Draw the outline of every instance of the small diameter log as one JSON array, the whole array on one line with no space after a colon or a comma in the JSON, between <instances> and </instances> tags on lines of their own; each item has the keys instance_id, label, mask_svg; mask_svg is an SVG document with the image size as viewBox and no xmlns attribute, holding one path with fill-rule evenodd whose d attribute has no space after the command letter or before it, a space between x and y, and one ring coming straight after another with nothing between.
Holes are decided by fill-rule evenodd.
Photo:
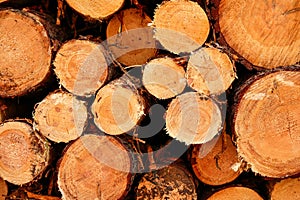
<instances>
[{"instance_id":1,"label":"small diameter log","mask_svg":"<svg viewBox=\"0 0 300 200\"><path fill-rule=\"evenodd\" d=\"M237 95L233 122L233 126L237 139L238 152L251 166L252 171L268 177L284 177L300 173L300 126L298 126L300 119L300 109L299 105L300 101L300 71L288 71L278 70L263 76L257 76L246 82L244 86Z\"/></svg>"},{"instance_id":2,"label":"small diameter log","mask_svg":"<svg viewBox=\"0 0 300 200\"><path fill-rule=\"evenodd\" d=\"M186 76L187 80L189 86L197 91L206 95L215 94L219 94L224 92L228 89L235 78L234 65L226 53L221 52L218 48L207 47L206 48L202 48L195 52L191 55L189 60L186 72Z\"/></svg>"},{"instance_id":3,"label":"small diameter log","mask_svg":"<svg viewBox=\"0 0 300 200\"><path fill-rule=\"evenodd\" d=\"M152 21L150 17L140 9L131 8L129 9L123 10L116 14L114 16L109 22L106 31L107 40L107 44L109 48L113 54L116 60L123 64L127 66L136 65L141 65L147 62L150 58L155 57L156 53L156 42L153 36L153 30L147 25Z\"/></svg>"},{"instance_id":4,"label":"small diameter log","mask_svg":"<svg viewBox=\"0 0 300 200\"><path fill-rule=\"evenodd\" d=\"M83 1L73 0L66 0L69 6L82 15L88 18L96 19L97 20L101 20L106 18L118 11L123 5L124 4L124 0L116 0L112 1L108 0L87 0Z\"/></svg>"},{"instance_id":5,"label":"small diameter log","mask_svg":"<svg viewBox=\"0 0 300 200\"><path fill-rule=\"evenodd\" d=\"M50 69L51 57L51 48L50 39L46 30L41 22L32 14L17 10L1 10L0 13L0 42L1 46L0 51L0 96L5 97L13 97L23 95L30 91L35 89L39 85L48 77Z\"/></svg>"},{"instance_id":6,"label":"small diameter log","mask_svg":"<svg viewBox=\"0 0 300 200\"><path fill-rule=\"evenodd\" d=\"M50 151L50 144L42 137L38 133L33 130L32 126L29 122L17 121L4 122L0 129L0 176L4 179L11 183L18 185L24 184L30 182L42 173L48 164Z\"/></svg>"},{"instance_id":7,"label":"small diameter log","mask_svg":"<svg viewBox=\"0 0 300 200\"><path fill-rule=\"evenodd\" d=\"M214 139L207 143L213 143L213 148L209 151L207 155L202 155L203 148L206 146L200 145L195 145L193 148L190 159L193 170L198 179L204 183L210 185L220 185L232 182L234 180L238 177L243 170L241 168L241 161L238 156L236 148L233 144L229 135L224 132L221 136Z\"/></svg>"},{"instance_id":8,"label":"small diameter log","mask_svg":"<svg viewBox=\"0 0 300 200\"><path fill-rule=\"evenodd\" d=\"M105 50L100 44L85 40L70 40L61 47L57 53L54 63L55 68L54 70L60 81L60 84L70 92L76 95L81 96L87 96L94 95L97 90L104 84L108 77L108 66L105 55Z\"/></svg>"},{"instance_id":9,"label":"small diameter log","mask_svg":"<svg viewBox=\"0 0 300 200\"><path fill-rule=\"evenodd\" d=\"M145 114L146 104L144 98L140 95L138 90L135 85L130 78L124 75L124 76L109 83L99 90L94 101L92 105L92 112L94 117L94 121L98 128L108 134L113 135L118 135L126 132L134 128L140 121Z\"/></svg>"},{"instance_id":10,"label":"small diameter log","mask_svg":"<svg viewBox=\"0 0 300 200\"><path fill-rule=\"evenodd\" d=\"M286 66L294 64L300 60L299 48L300 44L300 37L299 33L300 25L299 20L300 16L299 7L300 5L298 0L282 1L278 1L268 0L256 2L249 0L242 1L236 0L221 0L219 7L219 23L221 32L228 45L248 61L254 65L265 68L274 68L280 66Z\"/></svg>"},{"instance_id":11,"label":"small diameter log","mask_svg":"<svg viewBox=\"0 0 300 200\"><path fill-rule=\"evenodd\" d=\"M223 189L215 193L206 200L209 200L249 200L263 200L263 199L258 193L251 189L244 187L229 187L225 189Z\"/></svg>"},{"instance_id":12,"label":"small diameter log","mask_svg":"<svg viewBox=\"0 0 300 200\"><path fill-rule=\"evenodd\" d=\"M176 163L168 166L157 171L145 174L140 181L136 189L136 199L141 200L151 200L172 199L176 199L197 200L197 193L196 191L197 187L196 183L193 178L192 174L182 165Z\"/></svg>"},{"instance_id":13,"label":"small diameter log","mask_svg":"<svg viewBox=\"0 0 300 200\"><path fill-rule=\"evenodd\" d=\"M34 127L42 134L50 140L56 142L63 142L68 143L69 141L77 139L82 133L86 123L87 119L87 109L84 102L79 100L75 98L72 94L59 90L49 94L44 100L37 104L34 113Z\"/></svg>"},{"instance_id":14,"label":"small diameter log","mask_svg":"<svg viewBox=\"0 0 300 200\"><path fill-rule=\"evenodd\" d=\"M0 180L0 200L5 200L6 195L7 197L8 192L8 188L6 183L1 177Z\"/></svg>"},{"instance_id":15,"label":"small diameter log","mask_svg":"<svg viewBox=\"0 0 300 200\"><path fill-rule=\"evenodd\" d=\"M88 134L81 137L69 146L65 152L60 162L58 172L58 185L62 195L62 199L99 199L103 200L120 199L125 196L129 189L131 182L132 175L129 173L131 168L131 160L127 151L123 145L119 141L112 137L108 136L100 136Z\"/></svg>"},{"instance_id":16,"label":"small diameter log","mask_svg":"<svg viewBox=\"0 0 300 200\"><path fill-rule=\"evenodd\" d=\"M165 1L156 9L153 22L153 26L155 29L155 37L162 45L164 47L171 52L178 54L184 52L190 52L195 50L201 46L206 40L210 31L209 21L206 14L202 8L195 2L186 0L174 0L170 1Z\"/></svg>"},{"instance_id":17,"label":"small diameter log","mask_svg":"<svg viewBox=\"0 0 300 200\"><path fill-rule=\"evenodd\" d=\"M218 134L221 129L222 125L222 119L221 112L217 104L210 98L205 96L201 96L199 93L193 92L188 92L178 96L174 99L170 103L166 112L166 129L168 134L172 137L187 144L196 144L205 143L211 140L214 136Z\"/></svg>"},{"instance_id":18,"label":"small diameter log","mask_svg":"<svg viewBox=\"0 0 300 200\"><path fill-rule=\"evenodd\" d=\"M271 200L283 200L281 199L290 200L299 200L300 198L300 178L290 178L282 180L281 181L276 183L273 188L270 195L271 196Z\"/></svg>"},{"instance_id":19,"label":"small diameter log","mask_svg":"<svg viewBox=\"0 0 300 200\"><path fill-rule=\"evenodd\" d=\"M154 96L160 99L166 99L171 98L181 93L184 89L186 85L185 74L183 67L176 63L173 59L168 57L158 58L151 61L145 65L143 72L143 79L142 77L144 87Z\"/></svg>"}]
</instances>

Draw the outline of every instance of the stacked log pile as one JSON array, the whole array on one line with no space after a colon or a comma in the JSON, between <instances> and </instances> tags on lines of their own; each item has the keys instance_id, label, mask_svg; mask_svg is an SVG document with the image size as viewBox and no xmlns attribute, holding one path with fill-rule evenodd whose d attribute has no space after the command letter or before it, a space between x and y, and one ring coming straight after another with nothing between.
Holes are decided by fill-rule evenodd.
<instances>
[{"instance_id":1,"label":"stacked log pile","mask_svg":"<svg viewBox=\"0 0 300 200\"><path fill-rule=\"evenodd\" d=\"M286 199L296 200L300 198L300 48L300 2L296 0L277 1L271 0L116 0L65 0L0 0L0 199L34 199L51 200L66 199L201 199L217 200L228 199L269 199L273 200Z\"/></svg>"}]
</instances>

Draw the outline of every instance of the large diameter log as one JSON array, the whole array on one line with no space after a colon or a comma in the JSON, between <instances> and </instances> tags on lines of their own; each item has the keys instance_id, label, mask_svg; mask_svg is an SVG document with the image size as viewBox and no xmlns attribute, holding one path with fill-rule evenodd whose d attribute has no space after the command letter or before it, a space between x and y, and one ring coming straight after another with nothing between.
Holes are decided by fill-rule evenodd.
<instances>
[{"instance_id":1,"label":"large diameter log","mask_svg":"<svg viewBox=\"0 0 300 200\"><path fill-rule=\"evenodd\" d=\"M231 138L228 134L224 133L221 136L207 143L213 143L213 148L209 151L207 155L202 155L203 145L194 145L191 155L190 161L194 172L198 179L207 184L212 185L220 185L232 182L239 176L242 171L241 165L242 161L239 159L238 154L236 148L233 144ZM217 142L213 141L217 139Z\"/></svg>"},{"instance_id":2,"label":"large diameter log","mask_svg":"<svg viewBox=\"0 0 300 200\"><path fill-rule=\"evenodd\" d=\"M244 86L237 95L237 100L234 113L233 126L237 139L238 152L251 166L252 170L264 176L273 177L284 177L295 174L300 173L300 127L298 126L300 119L300 109L299 105L300 101L300 71L288 71L278 70L263 76L257 76L246 82Z\"/></svg>"},{"instance_id":3,"label":"large diameter log","mask_svg":"<svg viewBox=\"0 0 300 200\"><path fill-rule=\"evenodd\" d=\"M44 99L36 105L34 113L34 127L42 134L50 140L57 142L63 142L68 143L69 141L77 139L81 135L86 124L87 118L87 110L86 106L84 102L79 100L72 94L58 90L52 93L51 93Z\"/></svg>"},{"instance_id":4,"label":"large diameter log","mask_svg":"<svg viewBox=\"0 0 300 200\"><path fill-rule=\"evenodd\" d=\"M5 97L12 97L26 94L28 91L33 90L45 80L49 74L51 59L51 48L50 39L46 30L42 23L34 15L18 10L0 10L0 46L1 44L0 53L0 96Z\"/></svg>"},{"instance_id":5,"label":"large diameter log","mask_svg":"<svg viewBox=\"0 0 300 200\"><path fill-rule=\"evenodd\" d=\"M286 66L294 64L300 60L299 48L300 44L300 36L299 32L300 26L299 20L300 16L299 7L300 5L298 0L278 1L270 0L260 1L258 2L250 0L238 1L240 0L221 0L219 7L219 22L220 30L226 42L231 47L239 54L254 65L265 68L274 68L280 66Z\"/></svg>"},{"instance_id":6,"label":"large diameter log","mask_svg":"<svg viewBox=\"0 0 300 200\"><path fill-rule=\"evenodd\" d=\"M112 137L108 136L100 136L88 134L81 137L70 145L65 152L60 162L58 170L58 185L62 195L62 199L66 199L70 200L74 199L99 199L103 200L120 199L125 196L129 189L131 182L132 175L130 174L131 166L131 159L126 149L119 141Z\"/></svg>"},{"instance_id":7,"label":"large diameter log","mask_svg":"<svg viewBox=\"0 0 300 200\"><path fill-rule=\"evenodd\" d=\"M184 52L190 52L200 47L206 40L208 36L210 29L209 21L205 12L196 2L184 0L173 0L171 1L165 1L156 8L153 22L153 26L155 29L155 37L162 45L165 48L171 52L178 54Z\"/></svg>"},{"instance_id":8,"label":"large diameter log","mask_svg":"<svg viewBox=\"0 0 300 200\"><path fill-rule=\"evenodd\" d=\"M176 163L168 166L157 171L145 174L140 181L137 187L136 192L137 198L135 199L142 200L147 200L176 199L197 200L196 184L191 173L183 166Z\"/></svg>"},{"instance_id":9,"label":"large diameter log","mask_svg":"<svg viewBox=\"0 0 300 200\"><path fill-rule=\"evenodd\" d=\"M18 185L24 184L30 182L40 175L44 171L48 164L50 151L50 144L42 137L38 133L33 130L32 125L26 122L20 121L9 121L4 123L0 128L0 176L4 179L11 183Z\"/></svg>"},{"instance_id":10,"label":"large diameter log","mask_svg":"<svg viewBox=\"0 0 300 200\"><path fill-rule=\"evenodd\" d=\"M96 19L97 20L101 20L106 18L118 11L122 6L124 2L124 0L117 0L113 1L107 0L87 0L83 1L73 0L66 0L66 1L69 5L69 6L79 13L88 18Z\"/></svg>"},{"instance_id":11,"label":"large diameter log","mask_svg":"<svg viewBox=\"0 0 300 200\"><path fill-rule=\"evenodd\" d=\"M222 118L220 108L210 97L202 96L198 93L194 92L188 92L178 96L174 99L170 103L166 112L166 129L168 134L172 137L180 141L184 142L188 144L200 144L205 143L209 141L216 135L217 135L222 128Z\"/></svg>"},{"instance_id":12,"label":"large diameter log","mask_svg":"<svg viewBox=\"0 0 300 200\"><path fill-rule=\"evenodd\" d=\"M145 100L140 94L136 86L129 77L124 76L120 78L113 81L106 85L98 91L95 99L92 105L92 112L94 117L94 121L98 128L108 134L113 135L118 135L129 131L135 127L141 120L145 114L146 104Z\"/></svg>"},{"instance_id":13,"label":"large diameter log","mask_svg":"<svg viewBox=\"0 0 300 200\"><path fill-rule=\"evenodd\" d=\"M288 200L296 200L300 199L300 178L287 178L289 179L285 179L278 182L274 185L272 190L270 194L271 198L271 200L279 200L283 199Z\"/></svg>"},{"instance_id":14,"label":"large diameter log","mask_svg":"<svg viewBox=\"0 0 300 200\"><path fill-rule=\"evenodd\" d=\"M223 189L215 193L206 200L242 200L240 199L247 200L263 200L263 199L258 193L251 189L244 187L230 187Z\"/></svg>"},{"instance_id":15,"label":"large diameter log","mask_svg":"<svg viewBox=\"0 0 300 200\"><path fill-rule=\"evenodd\" d=\"M198 50L191 55L187 66L186 75L187 81L190 87L194 89L198 92L206 95L215 94L219 94L224 92L228 89L235 78L234 64L226 53L220 51L219 49L211 47L206 47Z\"/></svg>"},{"instance_id":16,"label":"large diameter log","mask_svg":"<svg viewBox=\"0 0 300 200\"><path fill-rule=\"evenodd\" d=\"M147 26L151 22L151 18L145 13L142 10L134 8L128 8L130 9L123 10L113 16L113 17L109 22L106 29L107 43L108 46L117 61L127 66L137 65L141 65L147 62L148 60L156 55L156 42L153 36L153 30Z\"/></svg>"},{"instance_id":17,"label":"large diameter log","mask_svg":"<svg viewBox=\"0 0 300 200\"><path fill-rule=\"evenodd\" d=\"M108 78L108 65L106 61L105 52L104 48L100 44L93 42L85 40L70 40L63 45L58 51L54 61L55 72L59 79L62 86L72 93L79 96L87 96L94 95L97 90L101 87Z\"/></svg>"},{"instance_id":18,"label":"large diameter log","mask_svg":"<svg viewBox=\"0 0 300 200\"><path fill-rule=\"evenodd\" d=\"M164 99L171 98L181 93L184 89L186 85L185 73L184 68L177 63L174 59L167 57L163 57L165 58L160 58L154 59L147 63L144 68L143 72L143 76L142 78L144 87L148 90L151 94L160 99Z\"/></svg>"}]
</instances>

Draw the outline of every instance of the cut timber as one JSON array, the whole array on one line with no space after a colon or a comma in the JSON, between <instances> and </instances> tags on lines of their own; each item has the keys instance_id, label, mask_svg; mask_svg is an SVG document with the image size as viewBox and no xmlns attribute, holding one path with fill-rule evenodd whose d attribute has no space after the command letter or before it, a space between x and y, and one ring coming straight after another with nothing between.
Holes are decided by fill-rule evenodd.
<instances>
[{"instance_id":1,"label":"cut timber","mask_svg":"<svg viewBox=\"0 0 300 200\"><path fill-rule=\"evenodd\" d=\"M46 30L39 20L31 14L27 14L26 12L15 10L1 10L0 13L0 70L0 96L5 97L13 97L23 95L30 91L35 89L39 85L48 77L50 68L51 58L51 52L50 39Z\"/></svg>"},{"instance_id":2,"label":"cut timber","mask_svg":"<svg viewBox=\"0 0 300 200\"><path fill-rule=\"evenodd\" d=\"M282 180L281 181L276 183L274 186L270 196L271 196L271 200L283 200L281 199L290 200L299 200L300 198L300 178L290 178Z\"/></svg>"},{"instance_id":3,"label":"cut timber","mask_svg":"<svg viewBox=\"0 0 300 200\"><path fill-rule=\"evenodd\" d=\"M4 122L0 129L0 177L1 177L11 183L18 185L24 184L30 182L44 171L48 164L50 151L50 144L37 133L33 130L32 126L29 122L17 121Z\"/></svg>"},{"instance_id":4,"label":"cut timber","mask_svg":"<svg viewBox=\"0 0 300 200\"><path fill-rule=\"evenodd\" d=\"M237 95L233 121L234 125L233 127L237 138L238 153L250 164L252 170L264 176L273 177L284 177L295 174L300 173L300 126L298 126L300 119L300 109L299 105L300 101L300 71L290 71L278 70L268 74L253 77L252 80L248 80Z\"/></svg>"},{"instance_id":5,"label":"cut timber","mask_svg":"<svg viewBox=\"0 0 300 200\"><path fill-rule=\"evenodd\" d=\"M143 71L143 84L145 87L151 94L160 99L164 99L171 98L181 93L184 89L186 85L185 74L184 68L178 64L173 59L168 57L159 58L152 60L148 63L146 65Z\"/></svg>"},{"instance_id":6,"label":"cut timber","mask_svg":"<svg viewBox=\"0 0 300 200\"><path fill-rule=\"evenodd\" d=\"M210 200L249 200L263 200L263 198L257 193L253 190L245 187L228 187L230 188L223 189L215 193L206 200Z\"/></svg>"},{"instance_id":7,"label":"cut timber","mask_svg":"<svg viewBox=\"0 0 300 200\"><path fill-rule=\"evenodd\" d=\"M125 75L124 76L109 83L99 90L94 101L92 105L92 112L94 117L94 121L98 128L108 134L114 135L118 135L126 132L134 128L140 121L145 114L146 104L144 98L140 95L138 90L135 85L130 78Z\"/></svg>"},{"instance_id":8,"label":"cut timber","mask_svg":"<svg viewBox=\"0 0 300 200\"><path fill-rule=\"evenodd\" d=\"M108 77L108 66L105 55L105 51L101 45L90 41L84 40L70 40L61 47L57 53L54 63L55 69L54 69L56 74L60 80L60 84L69 91L74 94L80 96L87 96L94 95L97 90L104 84Z\"/></svg>"},{"instance_id":9,"label":"cut timber","mask_svg":"<svg viewBox=\"0 0 300 200\"><path fill-rule=\"evenodd\" d=\"M6 198L5 197L7 196L8 192L8 188L6 183L1 177L0 179L0 200L5 200Z\"/></svg>"},{"instance_id":10,"label":"cut timber","mask_svg":"<svg viewBox=\"0 0 300 200\"><path fill-rule=\"evenodd\" d=\"M191 161L192 167L195 174L203 183L211 185L220 185L228 183L233 181L239 176L242 171L241 166L241 161L239 160L237 151L231 140L231 137L227 134L223 133L220 137L216 138L217 141L207 155L202 155L202 145L195 145L192 150ZM215 138L209 142L214 142Z\"/></svg>"},{"instance_id":11,"label":"cut timber","mask_svg":"<svg viewBox=\"0 0 300 200\"><path fill-rule=\"evenodd\" d=\"M208 36L210 29L209 21L205 12L196 2L184 0L174 0L170 1L165 1L156 9L153 22L153 26L155 27L155 38L161 43L163 47L172 52L178 54L184 52L190 52L195 50L201 46L206 40Z\"/></svg>"},{"instance_id":12,"label":"cut timber","mask_svg":"<svg viewBox=\"0 0 300 200\"><path fill-rule=\"evenodd\" d=\"M83 1L73 0L66 0L66 1L69 5L69 6L84 16L98 20L100 20L104 19L108 17L116 12L123 6L124 0L113 0L115 1L107 0L87 0Z\"/></svg>"},{"instance_id":13,"label":"cut timber","mask_svg":"<svg viewBox=\"0 0 300 200\"><path fill-rule=\"evenodd\" d=\"M222 125L222 121L221 112L217 104L211 99L205 96L201 96L201 95L195 92L188 92L178 96L174 99L170 103L166 112L166 129L168 134L172 137L180 141L184 142L188 144L196 144L205 143L211 140L214 136L218 134L221 129Z\"/></svg>"},{"instance_id":14,"label":"cut timber","mask_svg":"<svg viewBox=\"0 0 300 200\"><path fill-rule=\"evenodd\" d=\"M112 137L108 136L100 136L88 134L81 137L69 146L65 152L60 162L58 172L58 182L59 188L62 194L62 199L99 199L103 200L120 199L125 196L129 189L131 182L132 175L129 173L131 169L131 160L127 151L123 145L119 141Z\"/></svg>"},{"instance_id":15,"label":"cut timber","mask_svg":"<svg viewBox=\"0 0 300 200\"><path fill-rule=\"evenodd\" d=\"M34 116L34 127L42 134L49 139L55 142L63 142L68 143L69 141L77 139L82 133L86 123L87 119L87 109L84 102L79 100L75 98L72 94L59 90L49 94L43 101L37 104L35 109Z\"/></svg>"},{"instance_id":16,"label":"cut timber","mask_svg":"<svg viewBox=\"0 0 300 200\"><path fill-rule=\"evenodd\" d=\"M131 8L129 9L123 10L116 14L114 16L110 21L107 27L106 32L108 46L117 61L127 66L136 65L141 65L147 62L150 58L155 57L156 53L156 42L153 36L153 30L147 26L151 22L151 18L148 16L140 9Z\"/></svg>"},{"instance_id":17,"label":"cut timber","mask_svg":"<svg viewBox=\"0 0 300 200\"><path fill-rule=\"evenodd\" d=\"M219 24L221 33L229 46L248 61L254 65L265 68L274 68L280 66L286 66L294 64L300 60L299 48L300 44L300 32L299 34L300 25L299 20L300 16L299 7L300 9L300 4L299 0L276 1L272 0L257 1L247 0L242 1L238 0L221 0L219 7Z\"/></svg>"},{"instance_id":18,"label":"cut timber","mask_svg":"<svg viewBox=\"0 0 300 200\"><path fill-rule=\"evenodd\" d=\"M200 93L207 95L214 94L220 94L224 92L228 89L235 78L234 65L233 63L227 55L227 54L222 52L218 49L210 47L202 48L195 52L190 57L187 68L186 75L187 81L190 87L194 89Z\"/></svg>"},{"instance_id":19,"label":"cut timber","mask_svg":"<svg viewBox=\"0 0 300 200\"><path fill-rule=\"evenodd\" d=\"M140 181L136 190L137 200L151 200L172 199L176 199L197 200L196 186L197 187L192 175L184 166L178 164L174 164L166 167L157 171L149 173L144 175Z\"/></svg>"}]
</instances>

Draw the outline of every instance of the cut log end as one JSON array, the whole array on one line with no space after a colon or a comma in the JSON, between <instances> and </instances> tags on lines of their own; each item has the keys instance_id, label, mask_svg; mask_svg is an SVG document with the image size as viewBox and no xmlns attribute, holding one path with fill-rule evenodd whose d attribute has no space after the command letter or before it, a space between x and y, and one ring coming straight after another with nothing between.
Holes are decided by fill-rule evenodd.
<instances>
[{"instance_id":1,"label":"cut log end","mask_svg":"<svg viewBox=\"0 0 300 200\"><path fill-rule=\"evenodd\" d=\"M1 177L0 180L0 200L5 200L8 193L8 188L6 183Z\"/></svg>"},{"instance_id":2,"label":"cut log end","mask_svg":"<svg viewBox=\"0 0 300 200\"><path fill-rule=\"evenodd\" d=\"M184 52L190 52L200 47L206 40L210 31L210 27L208 19L203 9L195 2L183 0L175 0L171 1L166 1L163 3L156 9L153 22L153 25L155 29L155 38L161 43L163 47L172 52L178 54Z\"/></svg>"},{"instance_id":3,"label":"cut log end","mask_svg":"<svg viewBox=\"0 0 300 200\"><path fill-rule=\"evenodd\" d=\"M207 95L214 94L219 94L224 92L228 89L235 78L234 66L232 62L225 52L224 54L219 50L215 48L202 48L193 54L192 54L189 60L186 73L186 76L189 86L194 89L200 93Z\"/></svg>"},{"instance_id":4,"label":"cut log end","mask_svg":"<svg viewBox=\"0 0 300 200\"><path fill-rule=\"evenodd\" d=\"M196 176L204 183L211 185L221 185L232 182L234 180L239 176L242 171L241 166L241 160L239 159L237 151L231 140L231 137L227 134L223 133L221 136L209 142L209 143L213 143L213 148L209 151L207 155L202 155L202 151L206 151L205 150L207 144L201 145L195 145L192 151L191 158L191 162L193 170Z\"/></svg>"},{"instance_id":5,"label":"cut log end","mask_svg":"<svg viewBox=\"0 0 300 200\"><path fill-rule=\"evenodd\" d=\"M123 145L117 140L108 136L100 136L88 134L81 137L69 146L63 156L60 162L58 172L58 183L63 199L120 199L126 195L131 184L131 177L130 173L131 161L128 153Z\"/></svg>"},{"instance_id":6,"label":"cut log end","mask_svg":"<svg viewBox=\"0 0 300 200\"><path fill-rule=\"evenodd\" d=\"M184 89L186 85L186 81L184 76L185 74L184 68L179 65L171 58L166 57L164 58L160 58L152 60L148 63L146 65L143 71L143 84L145 87L151 94L160 99L164 99L171 98L181 93Z\"/></svg>"},{"instance_id":7,"label":"cut log end","mask_svg":"<svg viewBox=\"0 0 300 200\"><path fill-rule=\"evenodd\" d=\"M229 46L247 60L254 65L266 68L274 68L280 66L286 66L294 64L300 60L299 48L300 44L299 32L300 26L299 20L300 16L298 0L284 1L277 1L277 2L269 0L255 2L251 0L242 1L236 0L221 0L219 8L219 23L221 32Z\"/></svg>"},{"instance_id":8,"label":"cut log end","mask_svg":"<svg viewBox=\"0 0 300 200\"><path fill-rule=\"evenodd\" d=\"M90 41L82 40L71 40L64 44L59 50L56 56L54 63L55 68L55 72L59 79L62 86L72 93L79 96L89 96L94 94L104 83L108 77L108 68L103 48L101 45Z\"/></svg>"},{"instance_id":9,"label":"cut log end","mask_svg":"<svg viewBox=\"0 0 300 200\"><path fill-rule=\"evenodd\" d=\"M139 9L131 8L122 11L114 16L110 21L107 27L106 33L108 45L113 54L117 61L127 66L136 65L141 65L147 62L148 60L156 55L156 43L153 34L152 29L147 26L151 22L151 18Z\"/></svg>"},{"instance_id":10,"label":"cut log end","mask_svg":"<svg viewBox=\"0 0 300 200\"><path fill-rule=\"evenodd\" d=\"M297 125L300 120L299 115L300 111L299 107L300 91L300 71L284 71L280 70L256 79L252 84L247 83L247 88L241 91L239 97L240 99L236 106L234 122L234 130L237 136L237 145L239 154L251 165L252 170L264 176L273 177L283 177L299 173L300 171L300 126Z\"/></svg>"},{"instance_id":11,"label":"cut log end","mask_svg":"<svg viewBox=\"0 0 300 200\"><path fill-rule=\"evenodd\" d=\"M290 200L296 200L300 199L300 178L288 178L290 179L285 179L280 181L275 184L272 191L271 192L271 200L283 200L281 199Z\"/></svg>"},{"instance_id":12,"label":"cut log end","mask_svg":"<svg viewBox=\"0 0 300 200\"><path fill-rule=\"evenodd\" d=\"M166 112L166 129L168 134L172 137L180 141L184 142L188 144L196 144L205 143L211 140L214 136L218 134L221 129L222 125L222 121L221 112L218 106L209 98L205 96L201 96L195 92L189 92L180 95L171 101Z\"/></svg>"},{"instance_id":13,"label":"cut log end","mask_svg":"<svg viewBox=\"0 0 300 200\"><path fill-rule=\"evenodd\" d=\"M50 40L44 26L35 18L31 17L24 12L15 10L0 10L0 35L1 33L0 42L1 46L0 51L0 96L5 97L13 97L22 95L35 88L45 80L48 75L50 70L51 54Z\"/></svg>"},{"instance_id":14,"label":"cut log end","mask_svg":"<svg viewBox=\"0 0 300 200\"><path fill-rule=\"evenodd\" d=\"M157 171L146 174L143 176L136 190L138 200L148 200L153 199L151 200L172 199L180 199L195 200L197 199L196 186L192 176L187 169L177 164L175 165L171 165Z\"/></svg>"},{"instance_id":15,"label":"cut log end","mask_svg":"<svg viewBox=\"0 0 300 200\"><path fill-rule=\"evenodd\" d=\"M82 134L87 118L87 109L83 101L77 100L72 94L68 93L58 90L53 93L49 94L45 99L36 106L34 116L35 128L41 132L44 136L51 140L55 142L68 142L76 139Z\"/></svg>"},{"instance_id":16,"label":"cut log end","mask_svg":"<svg viewBox=\"0 0 300 200\"><path fill-rule=\"evenodd\" d=\"M70 0L66 0L67 3L76 11L84 16L92 18L97 20L101 20L106 18L118 11L123 5L124 4L124 0L117 0L113 1L107 0L88 0L84 1Z\"/></svg>"},{"instance_id":17,"label":"cut log end","mask_svg":"<svg viewBox=\"0 0 300 200\"><path fill-rule=\"evenodd\" d=\"M230 188L223 189L215 193L206 200L241 200L239 199L248 200L263 200L263 198L257 193L253 190L245 187L228 187Z\"/></svg>"},{"instance_id":18,"label":"cut log end","mask_svg":"<svg viewBox=\"0 0 300 200\"><path fill-rule=\"evenodd\" d=\"M27 183L31 181L39 175L46 167L48 165L50 149L49 146L50 144L40 136L33 130L31 125L25 122L17 121L12 122L5 122L0 128L0 155L2 155L0 159L0 176L4 179L14 184L19 185Z\"/></svg>"}]
</instances>

